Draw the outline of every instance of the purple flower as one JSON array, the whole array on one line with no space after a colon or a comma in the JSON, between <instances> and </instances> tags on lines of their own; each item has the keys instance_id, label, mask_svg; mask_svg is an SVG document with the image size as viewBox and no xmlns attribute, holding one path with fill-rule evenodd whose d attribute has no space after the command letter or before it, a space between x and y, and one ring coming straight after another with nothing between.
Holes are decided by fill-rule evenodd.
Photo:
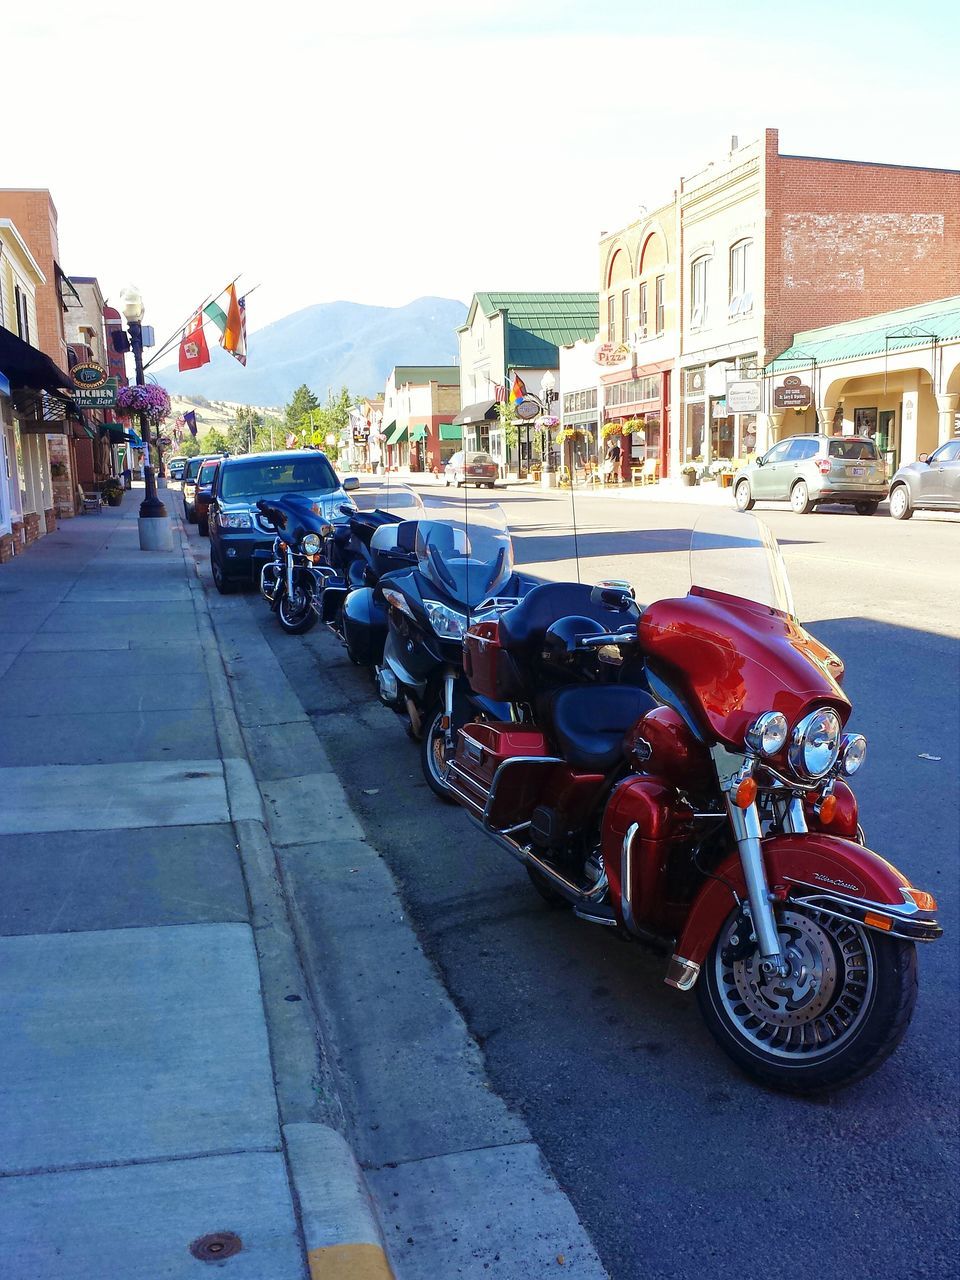
<instances>
[{"instance_id":1,"label":"purple flower","mask_svg":"<svg viewBox=\"0 0 960 1280\"><path fill-rule=\"evenodd\" d=\"M163 388L156 385L123 387L118 391L116 411L122 416L135 416L142 412L153 425L157 425L167 417L172 409L169 396Z\"/></svg>"}]
</instances>

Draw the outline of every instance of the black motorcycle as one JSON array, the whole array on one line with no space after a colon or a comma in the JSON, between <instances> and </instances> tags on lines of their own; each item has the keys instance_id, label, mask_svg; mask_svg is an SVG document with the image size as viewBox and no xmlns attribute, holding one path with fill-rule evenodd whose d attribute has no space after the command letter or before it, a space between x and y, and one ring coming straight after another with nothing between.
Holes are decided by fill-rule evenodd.
<instances>
[{"instance_id":1,"label":"black motorcycle","mask_svg":"<svg viewBox=\"0 0 960 1280\"><path fill-rule=\"evenodd\" d=\"M277 616L281 627L287 634L304 634L317 623L324 578L319 569L324 529L328 522L312 497L288 493L271 500L259 499L256 505L264 521L276 534L273 546L273 560L266 562L261 570L260 591Z\"/></svg>"},{"instance_id":2,"label":"black motorcycle","mask_svg":"<svg viewBox=\"0 0 960 1280\"><path fill-rule=\"evenodd\" d=\"M320 610L321 618L346 647L350 660L356 664L372 666L381 661L387 630L387 612L385 604L374 588L384 574L416 564L415 541L417 525L423 509L419 498L410 489L385 491L380 497L380 504L372 512L343 508L344 519L326 526L320 571L324 578Z\"/></svg>"},{"instance_id":3,"label":"black motorcycle","mask_svg":"<svg viewBox=\"0 0 960 1280\"><path fill-rule=\"evenodd\" d=\"M513 607L529 588L513 572L512 542L500 507L470 503L468 519L458 518L456 508L445 508L440 519L422 519L417 526L415 544L416 566L381 577L377 592L387 606L388 630L381 660L376 666L377 693L383 702L407 720L409 734L421 743L421 767L428 785L439 798L452 801L446 782L447 765L455 748L457 730L468 721L480 717L510 720L510 707L474 693L463 673L463 639L470 625Z\"/></svg>"}]
</instances>

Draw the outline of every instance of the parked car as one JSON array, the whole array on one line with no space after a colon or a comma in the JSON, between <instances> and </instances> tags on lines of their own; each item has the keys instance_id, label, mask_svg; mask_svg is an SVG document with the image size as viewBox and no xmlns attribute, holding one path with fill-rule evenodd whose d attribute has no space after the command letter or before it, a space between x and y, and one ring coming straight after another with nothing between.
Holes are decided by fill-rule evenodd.
<instances>
[{"instance_id":1,"label":"parked car","mask_svg":"<svg viewBox=\"0 0 960 1280\"><path fill-rule=\"evenodd\" d=\"M821 504L845 504L854 506L859 515L873 515L888 492L885 465L872 438L853 436L799 435L782 440L755 461L740 468L733 480L735 504L740 511L750 510L757 501L789 501L794 511L800 514L808 513Z\"/></svg>"},{"instance_id":2,"label":"parked car","mask_svg":"<svg viewBox=\"0 0 960 1280\"><path fill-rule=\"evenodd\" d=\"M466 483L474 483L478 488L482 485L493 488L499 474L497 464L489 454L482 452L473 452L457 451L445 465L444 474L445 483L448 487L452 481L459 487Z\"/></svg>"},{"instance_id":3,"label":"parked car","mask_svg":"<svg viewBox=\"0 0 960 1280\"><path fill-rule=\"evenodd\" d=\"M178 456L167 460L166 466L168 477L173 480L179 481L188 461L187 457Z\"/></svg>"},{"instance_id":4,"label":"parked car","mask_svg":"<svg viewBox=\"0 0 960 1280\"><path fill-rule=\"evenodd\" d=\"M198 531L201 536L208 536L208 514L212 493L213 482L222 459L218 457L205 459L199 470L194 495L194 514L198 527Z\"/></svg>"},{"instance_id":5,"label":"parked car","mask_svg":"<svg viewBox=\"0 0 960 1280\"><path fill-rule=\"evenodd\" d=\"M931 455L922 455L918 461L902 465L894 475L890 489L890 515L897 519L905 520L911 517L915 509L933 509L960 511L960 439L952 439L941 445Z\"/></svg>"},{"instance_id":6,"label":"parked car","mask_svg":"<svg viewBox=\"0 0 960 1280\"><path fill-rule=\"evenodd\" d=\"M216 470L208 513L211 569L217 590L225 595L241 584L259 583L262 565L273 558L274 530L266 522L256 506L257 501L286 494L305 494L313 498L315 512L331 522L345 506L356 509L347 492L360 488L357 476L347 476L341 482L326 456L316 449L299 450L224 458Z\"/></svg>"},{"instance_id":7,"label":"parked car","mask_svg":"<svg viewBox=\"0 0 960 1280\"><path fill-rule=\"evenodd\" d=\"M197 478L202 464L206 459L202 454L188 459L181 475L181 487L184 517L189 523L194 523L196 518L194 502Z\"/></svg>"}]
</instances>

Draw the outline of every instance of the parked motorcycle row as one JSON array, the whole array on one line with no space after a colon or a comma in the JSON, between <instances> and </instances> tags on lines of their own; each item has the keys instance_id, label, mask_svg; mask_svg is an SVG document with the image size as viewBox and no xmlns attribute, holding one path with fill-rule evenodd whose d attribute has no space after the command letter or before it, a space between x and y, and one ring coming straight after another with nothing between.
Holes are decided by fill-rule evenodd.
<instances>
[{"instance_id":1,"label":"parked motorcycle row","mask_svg":"<svg viewBox=\"0 0 960 1280\"><path fill-rule=\"evenodd\" d=\"M338 637L352 662L370 670L377 696L402 718L420 750L424 777L437 798L461 806L498 846L521 862L546 902L665 954L665 982L681 991L696 989L703 1018L721 1047L756 1080L800 1094L848 1085L875 1070L904 1037L917 997L916 944L941 937L934 899L866 845L851 781L866 759L864 737L844 730L853 709L842 688L844 663L800 626L777 541L754 515L718 509L703 517L691 536L689 593L641 605L628 582L536 583L515 573L510 533L500 508L481 499L427 502L402 489L371 513L344 506L332 522L296 494L257 504L277 532L273 561L263 568L261 590L285 630L298 634L321 621Z\"/></svg>"}]
</instances>

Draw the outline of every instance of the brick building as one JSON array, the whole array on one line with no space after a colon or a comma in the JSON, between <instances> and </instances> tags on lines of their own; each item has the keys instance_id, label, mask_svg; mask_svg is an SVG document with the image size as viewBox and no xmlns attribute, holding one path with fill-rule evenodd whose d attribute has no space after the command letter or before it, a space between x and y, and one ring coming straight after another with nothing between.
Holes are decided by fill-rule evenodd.
<instances>
[{"instance_id":1,"label":"brick building","mask_svg":"<svg viewBox=\"0 0 960 1280\"><path fill-rule=\"evenodd\" d=\"M768 129L762 138L741 147L734 138L728 154L679 182L672 204L677 252L666 272L665 288L675 288L674 330L677 373L667 399L675 429L669 433L667 464L675 468L689 459L733 458L765 447L794 423L773 418L772 382L763 369L791 344L793 334L954 295L960 278L960 172L780 154L777 129ZM609 341L610 318L619 314L624 286L608 269L620 247L631 250L632 229L626 228L601 242L601 342ZM642 366L647 338L631 342L631 358ZM737 382L738 402L727 403L728 387ZM669 222L669 206L660 212L660 222Z\"/></svg>"},{"instance_id":2,"label":"brick building","mask_svg":"<svg viewBox=\"0 0 960 1280\"><path fill-rule=\"evenodd\" d=\"M440 470L459 445L461 430L452 425L460 406L460 371L458 366L396 366L388 376L383 399L383 446L388 467L408 467L414 471Z\"/></svg>"}]
</instances>

